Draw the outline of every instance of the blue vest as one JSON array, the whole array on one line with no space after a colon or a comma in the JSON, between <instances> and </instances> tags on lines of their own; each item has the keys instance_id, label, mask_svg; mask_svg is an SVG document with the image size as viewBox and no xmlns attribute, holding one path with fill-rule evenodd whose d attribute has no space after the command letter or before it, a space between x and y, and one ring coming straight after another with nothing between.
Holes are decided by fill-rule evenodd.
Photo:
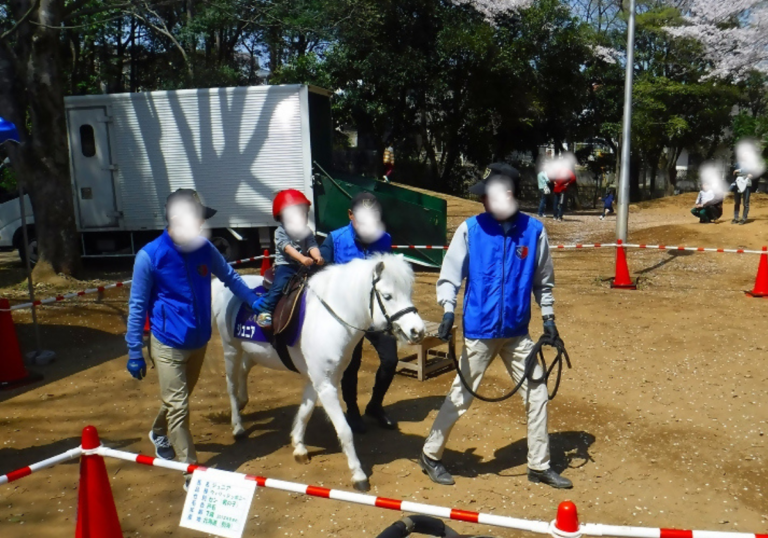
<instances>
[{"instance_id":1,"label":"blue vest","mask_svg":"<svg viewBox=\"0 0 768 538\"><path fill-rule=\"evenodd\" d=\"M467 220L468 232L468 267L463 310L463 330L465 338L476 339L511 338L527 335L531 311L531 297L536 266L537 246L543 227L541 222L521 213L516 216L511 229L505 233L501 225L487 212Z\"/></svg>"},{"instance_id":2,"label":"blue vest","mask_svg":"<svg viewBox=\"0 0 768 538\"><path fill-rule=\"evenodd\" d=\"M339 264L343 264L355 259L367 259L371 254L378 253L389 253L391 250L391 237L388 233L384 233L378 240L371 244L365 245L359 242L351 221L348 226L335 230L330 233L333 242L334 254L334 258L333 263Z\"/></svg>"},{"instance_id":3,"label":"blue vest","mask_svg":"<svg viewBox=\"0 0 768 538\"><path fill-rule=\"evenodd\" d=\"M162 235L142 248L149 256L153 266L153 282L148 308L153 336L165 345L179 349L198 349L210 340L212 328L211 321L211 258L213 246L207 240L203 246L192 252L180 252L165 230Z\"/></svg>"}]
</instances>

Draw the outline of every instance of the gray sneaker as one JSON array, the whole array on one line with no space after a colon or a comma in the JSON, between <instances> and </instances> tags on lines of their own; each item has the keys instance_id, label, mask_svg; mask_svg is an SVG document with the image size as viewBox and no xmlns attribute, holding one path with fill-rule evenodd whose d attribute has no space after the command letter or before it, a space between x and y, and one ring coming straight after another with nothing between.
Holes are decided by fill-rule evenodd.
<instances>
[{"instance_id":1,"label":"gray sneaker","mask_svg":"<svg viewBox=\"0 0 768 538\"><path fill-rule=\"evenodd\" d=\"M154 444L156 451L156 456L161 459L168 460L174 460L176 456L175 451L169 439L166 435L161 435L155 436L151 430L149 436L150 441Z\"/></svg>"}]
</instances>

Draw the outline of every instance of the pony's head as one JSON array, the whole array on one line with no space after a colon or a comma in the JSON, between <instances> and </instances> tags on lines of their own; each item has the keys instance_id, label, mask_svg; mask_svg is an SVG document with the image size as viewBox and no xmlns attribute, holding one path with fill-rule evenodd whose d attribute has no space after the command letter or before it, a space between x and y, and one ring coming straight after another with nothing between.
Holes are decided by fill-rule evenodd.
<instances>
[{"instance_id":1,"label":"pony's head","mask_svg":"<svg viewBox=\"0 0 768 538\"><path fill-rule=\"evenodd\" d=\"M414 276L412 268L400 255L383 254L374 256L372 260L374 264L371 278L373 285L370 298L372 311L372 327L377 330L383 330L390 326L394 334L400 339L412 344L420 342L425 337L425 326L412 302L412 292L414 281Z\"/></svg>"}]
</instances>

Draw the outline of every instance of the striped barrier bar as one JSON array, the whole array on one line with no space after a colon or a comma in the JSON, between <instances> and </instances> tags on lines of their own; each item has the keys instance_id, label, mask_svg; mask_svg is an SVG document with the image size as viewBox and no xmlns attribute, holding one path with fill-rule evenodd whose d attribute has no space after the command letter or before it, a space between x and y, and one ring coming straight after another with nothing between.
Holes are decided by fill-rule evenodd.
<instances>
[{"instance_id":1,"label":"striped barrier bar","mask_svg":"<svg viewBox=\"0 0 768 538\"><path fill-rule=\"evenodd\" d=\"M449 248L448 245L392 245L391 248L394 249L415 249L436 250L446 250Z\"/></svg>"},{"instance_id":2,"label":"striped barrier bar","mask_svg":"<svg viewBox=\"0 0 768 538\"><path fill-rule=\"evenodd\" d=\"M579 244L557 245L550 245L550 249L579 249L602 248L607 248L619 246L615 243L592 243L590 244Z\"/></svg>"},{"instance_id":3,"label":"striped barrier bar","mask_svg":"<svg viewBox=\"0 0 768 538\"><path fill-rule=\"evenodd\" d=\"M81 447L76 447L56 456L47 459L16 470L0 476L0 485L6 484L15 481L42 469L54 466L59 463L80 457L83 452Z\"/></svg>"},{"instance_id":4,"label":"striped barrier bar","mask_svg":"<svg viewBox=\"0 0 768 538\"><path fill-rule=\"evenodd\" d=\"M126 280L83 290L31 302L13 305L8 310L4 309L0 311L12 311L26 309L38 306L50 304L90 294L102 292L109 289L130 286L133 280ZM228 263L234 266L250 262L261 260L266 257L262 255L242 259ZM274 258L274 255L271 255L267 258Z\"/></svg>"},{"instance_id":5,"label":"striped barrier bar","mask_svg":"<svg viewBox=\"0 0 768 538\"><path fill-rule=\"evenodd\" d=\"M578 244L550 245L550 249L579 249L594 248L613 247L618 246L614 243L576 243ZM391 249L415 249L438 250L446 250L450 247L447 245L392 245Z\"/></svg>"},{"instance_id":6,"label":"striped barrier bar","mask_svg":"<svg viewBox=\"0 0 768 538\"><path fill-rule=\"evenodd\" d=\"M453 520L514 529L565 538L575 538L582 535L593 536L612 536L622 538L768 538L768 534L692 530L587 524L580 525L577 532L565 532L555 527L555 522L536 521L413 502L315 486L251 475L241 473L231 472L231 474L256 482L258 486L311 496L398 511L408 512ZM97 452L102 456L185 472L206 469L202 467L112 449L101 446Z\"/></svg>"},{"instance_id":7,"label":"striped barrier bar","mask_svg":"<svg viewBox=\"0 0 768 538\"><path fill-rule=\"evenodd\" d=\"M657 245L639 244L628 244L626 243L622 246L629 248L633 248L653 250L673 250L682 251L705 252L727 253L746 254L763 254L762 250L739 249L717 248L694 247L680 246Z\"/></svg>"}]
</instances>

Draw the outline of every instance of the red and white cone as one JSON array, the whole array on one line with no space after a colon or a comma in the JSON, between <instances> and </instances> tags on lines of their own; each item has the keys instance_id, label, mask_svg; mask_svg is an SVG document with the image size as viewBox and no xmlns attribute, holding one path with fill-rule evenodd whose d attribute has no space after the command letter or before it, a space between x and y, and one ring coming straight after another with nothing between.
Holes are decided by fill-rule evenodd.
<instances>
[{"instance_id":1,"label":"red and white cone","mask_svg":"<svg viewBox=\"0 0 768 538\"><path fill-rule=\"evenodd\" d=\"M80 462L80 476L76 533L76 538L123 538L122 532L103 457L100 455L87 452L96 449L101 445L96 428L92 426L88 426L83 429L81 447L84 452Z\"/></svg>"},{"instance_id":2,"label":"red and white cone","mask_svg":"<svg viewBox=\"0 0 768 538\"><path fill-rule=\"evenodd\" d=\"M617 240L616 257L616 264L615 277L611 283L611 288L637 290L637 285L631 278L629 272L626 258L625 247L622 245L623 241L619 239Z\"/></svg>"},{"instance_id":3,"label":"red and white cone","mask_svg":"<svg viewBox=\"0 0 768 538\"><path fill-rule=\"evenodd\" d=\"M768 297L768 247L764 246L763 245L758 268L754 289L750 291L745 292L748 296L756 298L764 298Z\"/></svg>"},{"instance_id":4,"label":"red and white cone","mask_svg":"<svg viewBox=\"0 0 768 538\"><path fill-rule=\"evenodd\" d=\"M552 536L556 538L579 538L581 534L578 516L577 509L574 503L570 501L563 501L558 507L557 516L555 521L551 522L549 531Z\"/></svg>"},{"instance_id":5,"label":"red and white cone","mask_svg":"<svg viewBox=\"0 0 768 538\"><path fill-rule=\"evenodd\" d=\"M269 251L265 249L263 252L263 257L260 271L260 275L263 277L269 268L270 270L271 264L269 257Z\"/></svg>"}]
</instances>

